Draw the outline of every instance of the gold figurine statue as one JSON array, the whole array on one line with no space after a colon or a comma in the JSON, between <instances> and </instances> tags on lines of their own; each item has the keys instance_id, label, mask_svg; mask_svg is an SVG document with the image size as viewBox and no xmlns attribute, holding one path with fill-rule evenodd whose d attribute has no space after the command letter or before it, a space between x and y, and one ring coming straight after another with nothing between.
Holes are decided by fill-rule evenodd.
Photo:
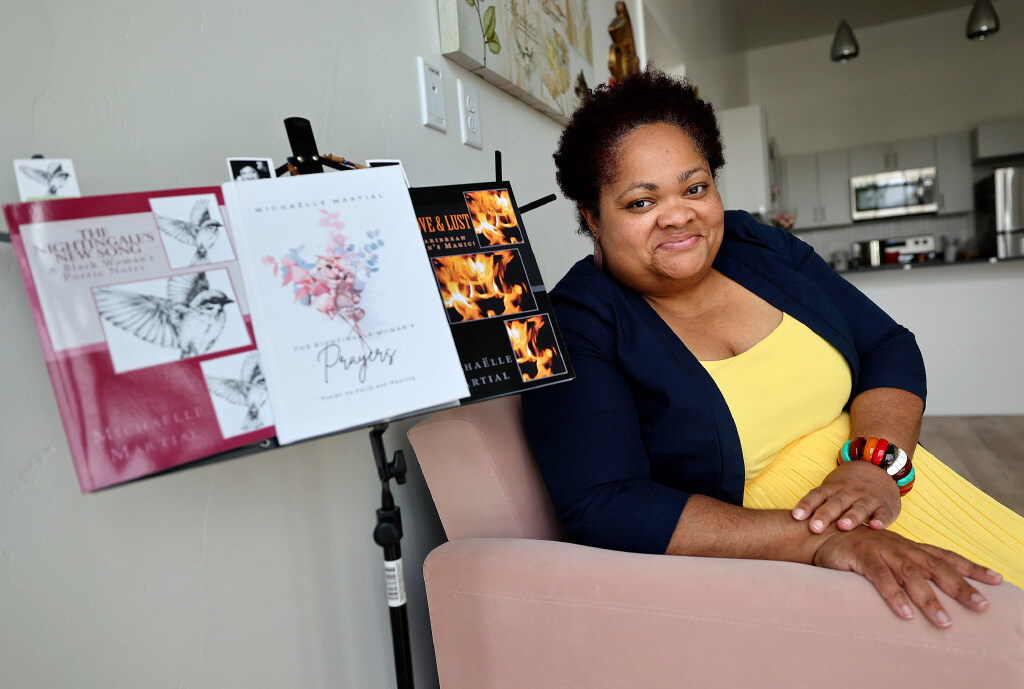
<instances>
[{"instance_id":1,"label":"gold figurine statue","mask_svg":"<svg viewBox=\"0 0 1024 689\"><path fill-rule=\"evenodd\" d=\"M609 25L608 30L613 42L609 52L608 66L611 73L613 81L640 72L640 63L636 52L631 22L625 2L619 0L616 4L616 16Z\"/></svg>"}]
</instances>

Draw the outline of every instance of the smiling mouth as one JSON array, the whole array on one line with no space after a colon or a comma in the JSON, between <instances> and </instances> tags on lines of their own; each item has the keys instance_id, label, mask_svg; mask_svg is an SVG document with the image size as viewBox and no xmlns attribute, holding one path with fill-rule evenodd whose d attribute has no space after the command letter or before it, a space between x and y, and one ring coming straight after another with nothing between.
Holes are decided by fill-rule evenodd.
<instances>
[{"instance_id":1,"label":"smiling mouth","mask_svg":"<svg viewBox=\"0 0 1024 689\"><path fill-rule=\"evenodd\" d=\"M694 234L679 238L674 238L661 243L656 247L660 250L678 251L692 248L697 242L701 235Z\"/></svg>"}]
</instances>

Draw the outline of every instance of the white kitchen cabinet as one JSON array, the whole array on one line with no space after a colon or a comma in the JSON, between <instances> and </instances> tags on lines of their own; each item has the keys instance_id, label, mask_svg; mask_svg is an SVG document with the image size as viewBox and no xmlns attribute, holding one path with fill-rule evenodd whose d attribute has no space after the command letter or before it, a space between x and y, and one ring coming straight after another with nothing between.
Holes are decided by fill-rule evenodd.
<instances>
[{"instance_id":1,"label":"white kitchen cabinet","mask_svg":"<svg viewBox=\"0 0 1024 689\"><path fill-rule=\"evenodd\" d=\"M820 226L824 227L851 224L850 173L848 151L843 150L818 153L818 169L820 216Z\"/></svg>"},{"instance_id":2,"label":"white kitchen cabinet","mask_svg":"<svg viewBox=\"0 0 1024 689\"><path fill-rule=\"evenodd\" d=\"M855 176L890 171L936 166L936 141L934 137L922 137L850 149L850 175Z\"/></svg>"},{"instance_id":3,"label":"white kitchen cabinet","mask_svg":"<svg viewBox=\"0 0 1024 689\"><path fill-rule=\"evenodd\" d=\"M766 114L764 106L756 104L743 107L724 109L717 113L725 150L726 163L718 174L718 185L726 208L745 210L752 213L765 212L773 206L771 187L773 183L768 139Z\"/></svg>"},{"instance_id":4,"label":"white kitchen cabinet","mask_svg":"<svg viewBox=\"0 0 1024 689\"><path fill-rule=\"evenodd\" d=\"M892 142L893 160L893 169L897 170L908 169L913 169L936 166L936 139L932 137L923 137Z\"/></svg>"},{"instance_id":5,"label":"white kitchen cabinet","mask_svg":"<svg viewBox=\"0 0 1024 689\"><path fill-rule=\"evenodd\" d=\"M888 166L891 152L889 143L865 146L850 149L849 154L850 175L854 176L882 172L890 169Z\"/></svg>"},{"instance_id":6,"label":"white kitchen cabinet","mask_svg":"<svg viewBox=\"0 0 1024 689\"><path fill-rule=\"evenodd\" d=\"M788 156L785 161L785 208L795 214L794 230L811 229L851 224L849 181L850 173L848 152L844 150Z\"/></svg>"},{"instance_id":7,"label":"white kitchen cabinet","mask_svg":"<svg viewBox=\"0 0 1024 689\"><path fill-rule=\"evenodd\" d=\"M982 159L1006 157L1024 154L1024 118L1019 119L980 124L972 133L972 151L974 159Z\"/></svg>"},{"instance_id":8,"label":"white kitchen cabinet","mask_svg":"<svg viewBox=\"0 0 1024 689\"><path fill-rule=\"evenodd\" d=\"M973 183L971 161L971 148L970 137L966 132L936 137L937 195L938 215L965 213L973 211Z\"/></svg>"}]
</instances>

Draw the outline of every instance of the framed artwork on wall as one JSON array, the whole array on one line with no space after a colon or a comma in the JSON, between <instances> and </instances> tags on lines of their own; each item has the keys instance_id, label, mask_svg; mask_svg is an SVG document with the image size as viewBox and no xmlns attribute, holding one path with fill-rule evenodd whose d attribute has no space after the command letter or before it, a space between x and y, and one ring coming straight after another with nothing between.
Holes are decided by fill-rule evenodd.
<instances>
[{"instance_id":1,"label":"framed artwork on wall","mask_svg":"<svg viewBox=\"0 0 1024 689\"><path fill-rule=\"evenodd\" d=\"M471 71L561 123L565 124L585 91L594 85L593 49L589 0L438 0L442 55Z\"/></svg>"}]
</instances>

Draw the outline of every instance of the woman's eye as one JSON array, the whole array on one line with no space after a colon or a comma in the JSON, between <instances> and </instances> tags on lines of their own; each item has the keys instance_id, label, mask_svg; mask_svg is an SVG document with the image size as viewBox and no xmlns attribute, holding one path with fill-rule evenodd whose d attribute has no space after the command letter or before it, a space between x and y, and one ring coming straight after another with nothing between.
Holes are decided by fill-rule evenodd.
<instances>
[{"instance_id":1,"label":"woman's eye","mask_svg":"<svg viewBox=\"0 0 1024 689\"><path fill-rule=\"evenodd\" d=\"M641 199L631 202L627 207L632 208L640 209L648 207L654 203L647 199Z\"/></svg>"},{"instance_id":2,"label":"woman's eye","mask_svg":"<svg viewBox=\"0 0 1024 689\"><path fill-rule=\"evenodd\" d=\"M701 194L707 187L709 185L701 183L703 184L698 184L693 186L688 189L687 193L691 195Z\"/></svg>"}]
</instances>

